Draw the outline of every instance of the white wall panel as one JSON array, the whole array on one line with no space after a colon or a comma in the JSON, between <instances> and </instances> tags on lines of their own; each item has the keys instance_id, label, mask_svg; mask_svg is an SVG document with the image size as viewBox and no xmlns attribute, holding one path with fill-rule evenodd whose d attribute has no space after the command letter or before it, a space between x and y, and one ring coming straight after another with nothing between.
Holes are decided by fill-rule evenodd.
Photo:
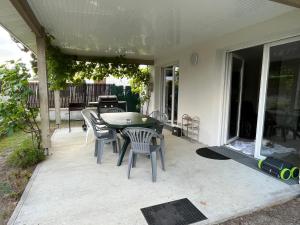
<instances>
[{"instance_id":1,"label":"white wall panel","mask_svg":"<svg viewBox=\"0 0 300 225\"><path fill-rule=\"evenodd\" d=\"M300 10L296 10L262 23L245 28L227 35L215 38L205 42L200 42L182 50L178 51L173 51L155 59L156 82L155 86L155 90L159 90L160 67L172 61L179 61L180 69L179 94L179 116L185 113L199 116L201 121L200 126L200 137L199 141L205 144L212 145L218 145L220 140L222 108L224 87L224 54L229 50L252 46L284 38L291 36L300 35L300 24L295 21L300 21ZM199 52L199 63L195 65L190 64L190 55L194 52ZM160 97L155 97L155 105L159 105Z\"/></svg>"}]
</instances>

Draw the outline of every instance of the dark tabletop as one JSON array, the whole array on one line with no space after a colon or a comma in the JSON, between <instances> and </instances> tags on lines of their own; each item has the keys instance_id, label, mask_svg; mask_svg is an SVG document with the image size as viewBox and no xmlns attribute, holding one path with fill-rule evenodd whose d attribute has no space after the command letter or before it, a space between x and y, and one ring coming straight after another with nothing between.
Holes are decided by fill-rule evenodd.
<instances>
[{"instance_id":1,"label":"dark tabletop","mask_svg":"<svg viewBox=\"0 0 300 225\"><path fill-rule=\"evenodd\" d=\"M102 119L107 126L114 128L122 129L128 127L152 127L156 125L159 121L153 118L144 115L140 113L132 112L121 112L119 113L102 113L101 116ZM142 118L147 118L144 122Z\"/></svg>"}]
</instances>

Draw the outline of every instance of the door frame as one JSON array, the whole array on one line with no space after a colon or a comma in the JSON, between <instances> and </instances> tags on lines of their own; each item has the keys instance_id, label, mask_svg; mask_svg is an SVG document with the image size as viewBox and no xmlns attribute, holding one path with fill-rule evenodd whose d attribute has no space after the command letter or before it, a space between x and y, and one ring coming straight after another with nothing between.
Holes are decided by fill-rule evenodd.
<instances>
[{"instance_id":1,"label":"door frame","mask_svg":"<svg viewBox=\"0 0 300 225\"><path fill-rule=\"evenodd\" d=\"M226 123L225 121L226 127L226 132L224 136L224 143L227 144L237 139L238 139L240 131L241 108L242 101L243 87L244 69L245 61L241 56L237 55L230 51L227 55L227 63L226 61L227 67L227 81L226 79L227 87L227 97L226 118ZM230 105L231 107L230 101L231 91L232 71L232 67L233 57L242 61L242 64L240 72L240 84L239 99L238 112L237 125L237 129L236 136L229 138L229 134L230 112Z\"/></svg>"},{"instance_id":2,"label":"door frame","mask_svg":"<svg viewBox=\"0 0 300 225\"><path fill-rule=\"evenodd\" d=\"M165 84L166 86L165 74L166 70L172 70L172 91L171 108L171 116L170 120L167 121L171 123L169 124L172 126L176 125L174 123L174 117L175 109L174 111L175 95L175 69L176 67L180 68L179 67L178 63L174 64L168 65L161 67L161 91L161 103L160 108L161 112L166 113L165 110L166 98L166 91ZM172 68L172 69L170 68L171 66ZM178 112L178 109L177 110Z\"/></svg>"}]
</instances>

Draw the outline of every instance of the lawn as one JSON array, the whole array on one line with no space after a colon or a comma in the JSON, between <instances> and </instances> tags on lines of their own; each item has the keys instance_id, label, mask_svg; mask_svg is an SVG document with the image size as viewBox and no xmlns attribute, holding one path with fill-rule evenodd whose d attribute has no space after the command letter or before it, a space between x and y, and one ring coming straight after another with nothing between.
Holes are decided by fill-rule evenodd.
<instances>
[{"instance_id":1,"label":"lawn","mask_svg":"<svg viewBox=\"0 0 300 225\"><path fill-rule=\"evenodd\" d=\"M30 140L32 138L27 134L20 131L14 133L8 137L0 137L0 225L6 224L15 207L25 188L28 181L32 174L34 167L31 167L26 169L14 168L7 165L6 160L9 154L26 140Z\"/></svg>"},{"instance_id":2,"label":"lawn","mask_svg":"<svg viewBox=\"0 0 300 225\"><path fill-rule=\"evenodd\" d=\"M2 154L7 151L13 149L17 146L18 146L24 141L27 139L30 139L30 136L27 134L21 131L17 131L19 132L12 133L14 134L8 137L0 137L0 154Z\"/></svg>"}]
</instances>

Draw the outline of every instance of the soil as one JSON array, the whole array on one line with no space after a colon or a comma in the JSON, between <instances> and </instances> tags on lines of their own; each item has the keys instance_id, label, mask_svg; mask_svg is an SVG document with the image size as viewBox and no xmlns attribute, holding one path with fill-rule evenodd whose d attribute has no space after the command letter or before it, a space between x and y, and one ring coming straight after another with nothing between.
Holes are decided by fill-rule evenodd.
<instances>
[{"instance_id":1,"label":"soil","mask_svg":"<svg viewBox=\"0 0 300 225\"><path fill-rule=\"evenodd\" d=\"M8 149L0 154L0 225L6 224L9 218L17 204L32 174L34 167L23 169L14 168L7 166L5 162L8 155L12 150Z\"/></svg>"},{"instance_id":2,"label":"soil","mask_svg":"<svg viewBox=\"0 0 300 225\"><path fill-rule=\"evenodd\" d=\"M254 212L250 214L233 219L219 224L220 225L300 225L300 195L299 197L283 204L277 205L272 207L266 208L262 210Z\"/></svg>"}]
</instances>

